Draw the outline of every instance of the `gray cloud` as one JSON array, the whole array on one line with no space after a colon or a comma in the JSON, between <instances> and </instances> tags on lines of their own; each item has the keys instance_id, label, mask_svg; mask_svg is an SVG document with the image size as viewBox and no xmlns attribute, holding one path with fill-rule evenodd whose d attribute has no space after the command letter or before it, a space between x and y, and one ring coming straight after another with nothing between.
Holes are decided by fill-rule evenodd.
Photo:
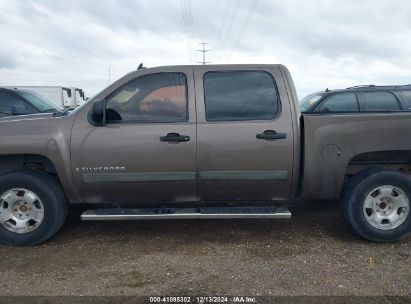
<instances>
[{"instance_id":1,"label":"gray cloud","mask_svg":"<svg viewBox=\"0 0 411 304\"><path fill-rule=\"evenodd\" d=\"M3 69L12 69L16 67L16 64L10 54L6 53L2 53L1 49L0 51L0 71Z\"/></svg>"},{"instance_id":2,"label":"gray cloud","mask_svg":"<svg viewBox=\"0 0 411 304\"><path fill-rule=\"evenodd\" d=\"M173 64L191 64L201 59L195 51L198 42L208 41L213 52L207 54L209 59L216 63L285 63L294 75L296 86L300 96L326 87L335 88L365 83L385 84L400 83L411 83L411 39L411 2L396 0L368 0L360 1L314 0L310 1L286 0L271 1L260 0L246 29L244 23L250 11L252 0L212 0L204 1L194 0L180 1L106 0L102 1L82 0L65 1L61 0L18 0L14 1L0 0L0 34L4 41L0 53L0 85L15 84L57 85L80 86L91 96L108 84L108 68L112 69L110 82L133 69L142 61L149 66ZM188 43L183 21L181 3L191 3L191 39Z\"/></svg>"}]
</instances>

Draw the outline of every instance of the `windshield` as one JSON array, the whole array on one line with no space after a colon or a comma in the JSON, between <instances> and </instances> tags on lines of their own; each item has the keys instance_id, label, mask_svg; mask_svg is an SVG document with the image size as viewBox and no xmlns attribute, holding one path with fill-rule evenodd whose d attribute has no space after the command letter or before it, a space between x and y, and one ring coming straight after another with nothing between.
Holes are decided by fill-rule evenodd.
<instances>
[{"instance_id":1,"label":"windshield","mask_svg":"<svg viewBox=\"0 0 411 304\"><path fill-rule=\"evenodd\" d=\"M17 93L28 101L34 107L40 112L54 112L59 111L57 112L62 112L65 110L62 108L57 106L50 101L38 94L34 92L24 91L17 91Z\"/></svg>"},{"instance_id":2,"label":"windshield","mask_svg":"<svg viewBox=\"0 0 411 304\"><path fill-rule=\"evenodd\" d=\"M313 93L308 95L301 100L300 101L300 108L301 112L310 111L321 98L324 94L325 93Z\"/></svg>"}]
</instances>

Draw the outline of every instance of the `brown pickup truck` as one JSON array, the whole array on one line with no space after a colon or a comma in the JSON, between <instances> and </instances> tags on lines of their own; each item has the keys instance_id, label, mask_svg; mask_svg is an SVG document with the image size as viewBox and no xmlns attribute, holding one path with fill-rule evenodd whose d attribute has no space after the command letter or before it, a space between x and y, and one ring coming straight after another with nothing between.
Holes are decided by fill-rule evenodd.
<instances>
[{"instance_id":1,"label":"brown pickup truck","mask_svg":"<svg viewBox=\"0 0 411 304\"><path fill-rule=\"evenodd\" d=\"M82 220L121 220L209 218L291 218L287 203L299 197L306 200L333 200L341 198L342 214L354 232L370 241L394 241L411 234L410 200L411 196L411 112L374 112L301 114L292 78L284 65L208 65L204 66L167 66L133 71L111 85L82 106L71 112L37 114L0 118L0 241L20 245L38 244L52 237L64 224L69 204L87 203L90 208L81 214Z\"/></svg>"}]
</instances>

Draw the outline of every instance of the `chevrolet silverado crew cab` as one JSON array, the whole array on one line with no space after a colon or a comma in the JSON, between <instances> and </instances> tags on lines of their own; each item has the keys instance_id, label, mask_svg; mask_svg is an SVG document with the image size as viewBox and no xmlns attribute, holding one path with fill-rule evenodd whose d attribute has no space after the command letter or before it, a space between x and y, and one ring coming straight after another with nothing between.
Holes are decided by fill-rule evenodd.
<instances>
[{"instance_id":1,"label":"chevrolet silverado crew cab","mask_svg":"<svg viewBox=\"0 0 411 304\"><path fill-rule=\"evenodd\" d=\"M341 200L342 214L352 231L370 241L395 241L411 233L410 201L411 197L411 112L371 111L301 114L293 82L288 70L283 65L209 65L205 66L167 66L133 71L114 83L76 110L63 114L46 113L0 118L0 241L18 245L38 244L52 237L64 224L69 204L87 203L89 208L81 214L82 220L121 220L209 218L290 218L288 203L298 197L307 200Z\"/></svg>"}]
</instances>

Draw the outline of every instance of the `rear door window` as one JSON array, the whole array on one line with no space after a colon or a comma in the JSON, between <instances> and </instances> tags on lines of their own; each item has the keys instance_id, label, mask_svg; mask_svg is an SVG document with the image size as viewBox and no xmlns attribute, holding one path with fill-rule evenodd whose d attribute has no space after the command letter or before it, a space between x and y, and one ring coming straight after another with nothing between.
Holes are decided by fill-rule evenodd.
<instances>
[{"instance_id":1,"label":"rear door window","mask_svg":"<svg viewBox=\"0 0 411 304\"><path fill-rule=\"evenodd\" d=\"M389 92L385 91L382 91L378 92L366 92L364 93L365 103L365 111L400 111L401 109L399 102L395 96L395 95Z\"/></svg>"},{"instance_id":2,"label":"rear door window","mask_svg":"<svg viewBox=\"0 0 411 304\"><path fill-rule=\"evenodd\" d=\"M359 111L359 107L356 95L357 94L349 92L347 93L343 93L332 95L325 100L317 111L322 112L357 112Z\"/></svg>"},{"instance_id":3,"label":"rear door window","mask_svg":"<svg viewBox=\"0 0 411 304\"><path fill-rule=\"evenodd\" d=\"M274 118L279 111L280 105L277 88L273 77L268 73L264 71L224 71L220 72L207 72L204 76L204 92L206 115L207 121L230 121L253 120L269 120Z\"/></svg>"}]
</instances>

